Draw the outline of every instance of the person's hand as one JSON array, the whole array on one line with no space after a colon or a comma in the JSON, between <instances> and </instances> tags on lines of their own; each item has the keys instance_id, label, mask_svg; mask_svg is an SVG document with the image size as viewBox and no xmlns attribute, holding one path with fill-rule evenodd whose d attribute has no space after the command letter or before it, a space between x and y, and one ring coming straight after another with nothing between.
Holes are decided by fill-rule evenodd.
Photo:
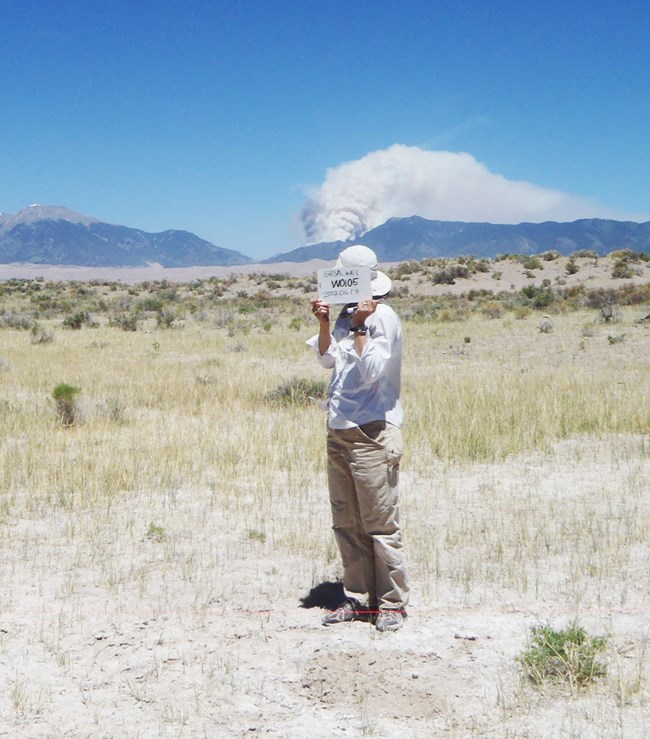
<instances>
[{"instance_id":1,"label":"person's hand","mask_svg":"<svg viewBox=\"0 0 650 739\"><path fill-rule=\"evenodd\" d=\"M329 324L330 320L330 305L324 302L319 299L311 299L311 308L312 312L321 324Z\"/></svg>"},{"instance_id":2,"label":"person's hand","mask_svg":"<svg viewBox=\"0 0 650 739\"><path fill-rule=\"evenodd\" d=\"M368 300L360 301L356 310L352 318L352 326L359 326L364 323L367 318L374 313L378 304L378 301L371 299Z\"/></svg>"}]
</instances>

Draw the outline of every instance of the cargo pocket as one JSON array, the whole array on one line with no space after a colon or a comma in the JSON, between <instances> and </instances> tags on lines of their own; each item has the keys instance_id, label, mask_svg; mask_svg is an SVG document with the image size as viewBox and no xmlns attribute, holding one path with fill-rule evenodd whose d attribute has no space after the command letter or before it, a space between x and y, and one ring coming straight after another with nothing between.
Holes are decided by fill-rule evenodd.
<instances>
[{"instance_id":1,"label":"cargo pocket","mask_svg":"<svg viewBox=\"0 0 650 739\"><path fill-rule=\"evenodd\" d=\"M385 446L386 446L388 461L391 466L398 466L404 453L402 432L399 428L388 423L385 430L386 442Z\"/></svg>"},{"instance_id":2,"label":"cargo pocket","mask_svg":"<svg viewBox=\"0 0 650 739\"><path fill-rule=\"evenodd\" d=\"M399 475L400 462L404 451L402 434L400 428L387 423L385 431L386 450L388 466L388 477L390 486L397 486Z\"/></svg>"}]
</instances>

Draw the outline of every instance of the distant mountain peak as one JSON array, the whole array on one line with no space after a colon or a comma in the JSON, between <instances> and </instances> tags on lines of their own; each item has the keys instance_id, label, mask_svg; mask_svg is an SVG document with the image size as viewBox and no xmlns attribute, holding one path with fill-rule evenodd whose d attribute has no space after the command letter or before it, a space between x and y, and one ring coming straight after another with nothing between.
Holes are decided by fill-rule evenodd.
<instances>
[{"instance_id":1,"label":"distant mountain peak","mask_svg":"<svg viewBox=\"0 0 650 739\"><path fill-rule=\"evenodd\" d=\"M253 262L250 258L236 251L219 247L187 231L168 230L157 233L148 233L143 230L104 222L94 217L84 215L62 206L33 204L14 214L0 214L0 263L24 263L90 266L143 266L150 263L158 263L165 267L208 266L229 266Z\"/></svg>"},{"instance_id":2,"label":"distant mountain peak","mask_svg":"<svg viewBox=\"0 0 650 739\"><path fill-rule=\"evenodd\" d=\"M35 222L49 220L57 221L61 220L76 224L88 225L100 222L100 220L94 217L84 215L62 206L52 205L32 204L13 214L3 213L0 222L4 230L8 230L19 224L31 225Z\"/></svg>"}]
</instances>

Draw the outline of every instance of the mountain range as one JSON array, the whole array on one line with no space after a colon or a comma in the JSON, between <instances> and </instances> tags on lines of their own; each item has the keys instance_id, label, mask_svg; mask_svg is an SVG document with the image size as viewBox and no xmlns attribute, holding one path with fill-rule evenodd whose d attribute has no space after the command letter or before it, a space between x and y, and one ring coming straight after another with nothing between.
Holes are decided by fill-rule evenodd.
<instances>
[{"instance_id":1,"label":"mountain range","mask_svg":"<svg viewBox=\"0 0 650 739\"><path fill-rule=\"evenodd\" d=\"M29 263L49 265L110 266L144 266L155 263L168 267L209 266L216 265L229 266L249 263L253 260L238 252L217 246L189 232L180 230L168 230L158 233L149 233L139 229L102 222L98 219L80 214L63 207L32 205L14 214L0 214L0 263Z\"/></svg>"},{"instance_id":2,"label":"mountain range","mask_svg":"<svg viewBox=\"0 0 650 739\"><path fill-rule=\"evenodd\" d=\"M494 258L499 254L533 254L554 250L565 256L577 250L591 250L602 256L614 250L625 249L650 253L650 222L640 223L598 219L585 219L564 223L555 222L525 223L514 225L429 220L416 216L406 218L392 218L357 239L313 244L271 257L266 263L289 261L298 262L314 259L334 260L343 248L359 241L372 248L380 261L389 262L441 257L452 257L472 254L478 257Z\"/></svg>"},{"instance_id":3,"label":"mountain range","mask_svg":"<svg viewBox=\"0 0 650 739\"><path fill-rule=\"evenodd\" d=\"M591 250L601 256L619 248L650 253L650 222L640 223L599 219L584 219L565 223L551 222L510 225L484 223L436 221L414 216L407 218L393 218L353 240L317 243L281 253L264 260L263 264L308 261L314 259L334 261L342 249L353 243L361 242L374 249L381 262L393 262L465 255L490 258L506 253L531 254L554 250L564 255L580 250ZM52 265L105 266L111 267L159 264L166 267L213 266L233 266L253 263L253 259L239 252L217 246L187 231L169 230L151 234L140 229L106 223L60 206L31 205L15 214L0 214L0 264L21 263Z\"/></svg>"}]
</instances>

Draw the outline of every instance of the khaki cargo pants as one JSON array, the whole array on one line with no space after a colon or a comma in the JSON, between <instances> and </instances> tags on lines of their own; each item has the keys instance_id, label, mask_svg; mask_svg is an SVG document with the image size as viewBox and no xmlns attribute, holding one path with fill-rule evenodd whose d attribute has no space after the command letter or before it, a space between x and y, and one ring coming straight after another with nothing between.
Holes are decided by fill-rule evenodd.
<instances>
[{"instance_id":1,"label":"khaki cargo pants","mask_svg":"<svg viewBox=\"0 0 650 739\"><path fill-rule=\"evenodd\" d=\"M347 597L352 597L372 608L405 608L408 602L409 592L399 519L399 465L403 452L402 435L400 429L383 421L377 421L348 429L328 429L327 445L328 463L328 480L334 533L342 559L344 574L343 584Z\"/></svg>"}]
</instances>

